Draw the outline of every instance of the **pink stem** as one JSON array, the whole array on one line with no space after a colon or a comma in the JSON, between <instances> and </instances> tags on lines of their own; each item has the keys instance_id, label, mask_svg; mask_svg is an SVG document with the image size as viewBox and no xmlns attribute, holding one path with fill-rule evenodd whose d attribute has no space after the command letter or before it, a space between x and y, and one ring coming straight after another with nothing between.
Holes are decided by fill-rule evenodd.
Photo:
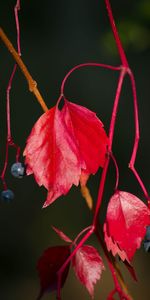
<instances>
[{"instance_id":1,"label":"pink stem","mask_svg":"<svg viewBox=\"0 0 150 300\"><path fill-rule=\"evenodd\" d=\"M115 158L112 152L110 152L110 157L111 157L113 162L115 166L116 172L116 178L115 191L118 189L119 177L119 170L116 159Z\"/></svg>"},{"instance_id":2,"label":"pink stem","mask_svg":"<svg viewBox=\"0 0 150 300\"><path fill-rule=\"evenodd\" d=\"M7 111L7 138L8 142L11 142L12 140L11 132L10 117L10 91L12 86L12 82L16 71L17 65L15 64L10 78L8 84L6 92L7 98L7 105L6 103Z\"/></svg>"},{"instance_id":3,"label":"pink stem","mask_svg":"<svg viewBox=\"0 0 150 300\"><path fill-rule=\"evenodd\" d=\"M105 0L105 4L107 9L110 22L111 28L112 29L118 50L123 66L125 66L128 73L130 77L133 95L134 109L135 130L135 137L132 155L131 158L129 165L129 167L132 171L140 185L146 198L147 200L148 198L148 203L150 202L148 193L145 187L143 182L140 177L134 166L137 153L138 146L139 142L139 128L138 111L137 98L136 91L136 87L133 73L132 72L129 68L127 59L123 48L121 43L120 39L115 23L113 16L111 7L110 2L109 0Z\"/></svg>"},{"instance_id":4,"label":"pink stem","mask_svg":"<svg viewBox=\"0 0 150 300\"><path fill-rule=\"evenodd\" d=\"M118 84L116 92L112 114L109 131L109 138L108 153L111 153L112 149L112 145L114 133L115 126L117 113L119 101L123 82L125 74L126 74L126 69L123 68L121 71L119 78ZM96 204L95 213L94 211L93 225L96 226L98 214L99 214L99 210L100 208L103 195L104 188L107 172L109 164L110 158L109 156L106 156L105 162L101 177L99 189L98 196Z\"/></svg>"},{"instance_id":5,"label":"pink stem","mask_svg":"<svg viewBox=\"0 0 150 300\"><path fill-rule=\"evenodd\" d=\"M12 85L13 80L16 72L17 65L15 64L9 80L6 92L6 104L7 122L7 132L6 149L5 160L3 169L1 174L0 177L3 183L4 189L7 189L7 186L5 180L5 175L8 163L9 146L11 146L15 148L16 150L16 161L20 160L19 159L20 151L20 147L14 143L12 138L11 131L10 109L10 92ZM16 27L17 33L17 43L18 51L19 55L21 55L20 44L20 31L18 15L18 10L20 10L20 0L17 0L14 10Z\"/></svg>"},{"instance_id":6,"label":"pink stem","mask_svg":"<svg viewBox=\"0 0 150 300\"><path fill-rule=\"evenodd\" d=\"M97 63L91 62L87 63L80 64L74 67L67 73L62 82L61 87L61 92L62 96L64 93L64 87L66 82L68 78L75 70L85 67L90 67L88 66L97 67L101 67L107 69L118 71L120 71L121 67L120 66L118 67L113 66L104 64Z\"/></svg>"},{"instance_id":7,"label":"pink stem","mask_svg":"<svg viewBox=\"0 0 150 300\"><path fill-rule=\"evenodd\" d=\"M114 37L116 44L120 57L121 60L124 67L128 67L128 63L123 47L117 30L113 16L111 7L110 2L109 0L105 0L105 3L108 14L109 19L111 27Z\"/></svg>"},{"instance_id":8,"label":"pink stem","mask_svg":"<svg viewBox=\"0 0 150 300\"><path fill-rule=\"evenodd\" d=\"M125 53L120 40L119 36L114 20L111 7L110 5L110 1L109 0L105 0L106 7L107 9L110 22L111 26L114 36L118 50L123 66L125 66L130 77L133 95L134 109L135 130L135 137L132 155L131 158L129 165L129 167L132 171L140 185L146 198L148 201L149 203L149 196L144 184L134 166L137 153L138 146L139 142L139 128L138 111L137 98L136 91L136 87L135 83L134 76L131 70L129 69L128 64Z\"/></svg>"},{"instance_id":9,"label":"pink stem","mask_svg":"<svg viewBox=\"0 0 150 300\"><path fill-rule=\"evenodd\" d=\"M133 95L134 111L135 129L135 137L134 142L133 149L131 157L129 164L129 167L135 176L137 180L138 181L140 186L143 191L145 197L149 200L149 196L147 191L144 185L144 184L135 168L135 161L136 159L139 142L140 135L139 132L139 126L138 109L137 98L136 87L135 83L134 76L131 70L129 68L128 72L131 82L132 91Z\"/></svg>"},{"instance_id":10,"label":"pink stem","mask_svg":"<svg viewBox=\"0 0 150 300\"><path fill-rule=\"evenodd\" d=\"M109 293L109 297L108 295L107 300L112 300L114 295L115 295L116 291L116 289L114 289Z\"/></svg>"},{"instance_id":11,"label":"pink stem","mask_svg":"<svg viewBox=\"0 0 150 300\"><path fill-rule=\"evenodd\" d=\"M78 240L83 234L84 233L87 231L88 231L93 227L91 225L87 227L82 230L77 236L73 242L74 245L76 245Z\"/></svg>"},{"instance_id":12,"label":"pink stem","mask_svg":"<svg viewBox=\"0 0 150 300\"><path fill-rule=\"evenodd\" d=\"M94 226L90 226L87 233L85 235L75 248L70 255L66 260L59 270L57 274L58 276L57 294L57 299L60 300L61 298L61 281L62 275L65 269L72 259L81 246L82 246L93 233L95 229Z\"/></svg>"},{"instance_id":13,"label":"pink stem","mask_svg":"<svg viewBox=\"0 0 150 300\"><path fill-rule=\"evenodd\" d=\"M138 108L137 100L136 87L134 77L132 72L129 68L128 72L131 82L132 91L133 95L134 111L135 128L135 137L133 151L131 156L130 165L134 165L137 153L138 146L139 142L139 136L140 138L139 131L139 125Z\"/></svg>"},{"instance_id":14,"label":"pink stem","mask_svg":"<svg viewBox=\"0 0 150 300\"><path fill-rule=\"evenodd\" d=\"M5 159L4 166L2 172L0 176L1 179L3 184L4 190L7 190L7 186L5 180L5 173L7 168L8 160L8 147L9 149L8 141L6 141L6 148Z\"/></svg>"},{"instance_id":15,"label":"pink stem","mask_svg":"<svg viewBox=\"0 0 150 300\"><path fill-rule=\"evenodd\" d=\"M14 10L15 15L15 19L17 34L17 43L18 53L21 57L21 53L20 38L20 27L19 23L18 12L20 9L20 0L17 0Z\"/></svg>"},{"instance_id":16,"label":"pink stem","mask_svg":"<svg viewBox=\"0 0 150 300\"><path fill-rule=\"evenodd\" d=\"M10 91L12 86L12 82L14 78L16 72L17 66L17 64L15 64L9 80L6 93L7 95L7 140L10 146L12 146L18 149L18 146L13 143L12 140L11 132L10 111ZM18 12L20 9L20 0L17 0L16 4L14 8L15 19L17 34L17 46L19 55L21 55L20 40L20 28L19 23ZM18 154L19 150L18 152L17 150L17 156Z\"/></svg>"}]
</instances>

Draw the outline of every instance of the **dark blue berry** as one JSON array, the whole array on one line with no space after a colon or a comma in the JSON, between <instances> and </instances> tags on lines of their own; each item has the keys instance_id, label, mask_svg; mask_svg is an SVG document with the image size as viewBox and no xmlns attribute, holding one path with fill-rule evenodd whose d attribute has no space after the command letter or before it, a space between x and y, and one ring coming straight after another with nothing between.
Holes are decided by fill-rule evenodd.
<instances>
[{"instance_id":1,"label":"dark blue berry","mask_svg":"<svg viewBox=\"0 0 150 300\"><path fill-rule=\"evenodd\" d=\"M5 202L10 202L14 199L14 195L13 191L12 191L8 189L1 192L1 199Z\"/></svg>"},{"instance_id":2,"label":"dark blue berry","mask_svg":"<svg viewBox=\"0 0 150 300\"><path fill-rule=\"evenodd\" d=\"M145 240L143 244L144 246L144 248L146 252L150 252L150 240Z\"/></svg>"},{"instance_id":3,"label":"dark blue berry","mask_svg":"<svg viewBox=\"0 0 150 300\"><path fill-rule=\"evenodd\" d=\"M15 163L11 166L11 173L14 177L18 178L22 178L25 174L25 167L23 163L19 162Z\"/></svg>"}]
</instances>

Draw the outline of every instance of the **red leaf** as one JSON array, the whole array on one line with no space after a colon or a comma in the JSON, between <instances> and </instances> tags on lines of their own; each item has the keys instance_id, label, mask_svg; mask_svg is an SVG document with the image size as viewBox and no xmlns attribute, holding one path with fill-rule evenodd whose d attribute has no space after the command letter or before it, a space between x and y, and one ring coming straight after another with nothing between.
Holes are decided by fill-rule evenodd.
<instances>
[{"instance_id":1,"label":"red leaf","mask_svg":"<svg viewBox=\"0 0 150 300\"><path fill-rule=\"evenodd\" d=\"M51 247L45 250L41 257L39 259L37 264L37 268L39 273L41 289L38 297L37 300L41 299L44 293L49 291L50 292L56 290L57 290L57 273L60 268L70 254L70 247L68 246L54 246L56 247ZM68 273L70 264L68 264L62 276L61 286L62 288L66 280Z\"/></svg>"},{"instance_id":2,"label":"red leaf","mask_svg":"<svg viewBox=\"0 0 150 300\"><path fill-rule=\"evenodd\" d=\"M82 172L86 173L87 175L96 173L99 167L103 167L108 139L104 130L103 125L93 112L81 106L69 102L65 100L64 105L61 111L58 108L58 104L40 117L34 126L28 139L24 154L26 157L25 163L27 164L27 173L28 175L33 173L37 182L40 186L43 185L48 191L48 196L43 207L45 207L52 203L57 198L61 195L67 193L73 184L78 185Z\"/></svg>"},{"instance_id":3,"label":"red leaf","mask_svg":"<svg viewBox=\"0 0 150 300\"><path fill-rule=\"evenodd\" d=\"M123 261L126 260L128 260L128 258L125 251L120 249L115 241L114 242L111 236L108 236L106 223L104 223L104 232L105 240L107 247L108 251L110 251L111 250L114 257L117 253Z\"/></svg>"},{"instance_id":4,"label":"red leaf","mask_svg":"<svg viewBox=\"0 0 150 300\"><path fill-rule=\"evenodd\" d=\"M117 244L118 243L114 242L110 236L108 236L106 227L107 227L105 222L104 226L104 230L105 240L107 247L108 251L110 251L111 250L114 257L117 253L122 260L124 264L127 268L131 275L134 280L137 281L137 277L133 267L132 266L128 261L128 258L126 252L120 249Z\"/></svg>"},{"instance_id":5,"label":"red leaf","mask_svg":"<svg viewBox=\"0 0 150 300\"><path fill-rule=\"evenodd\" d=\"M87 245L84 245L78 250L76 254L73 258L72 261L73 265L76 275L79 280L87 289L92 298L93 298L94 294L94 286L99 279L100 279L102 271L104 270L104 266L101 258L99 254L95 248L91 246Z\"/></svg>"},{"instance_id":6,"label":"red leaf","mask_svg":"<svg viewBox=\"0 0 150 300\"><path fill-rule=\"evenodd\" d=\"M95 174L100 166L103 167L104 165L106 151L106 147L108 144L108 139L104 130L102 122L98 119L95 113L84 107L70 102L65 99L65 104L62 111L64 115L64 119L67 127L72 128L74 132L74 136L77 141L79 149L80 154L85 164L84 172L87 174Z\"/></svg>"},{"instance_id":7,"label":"red leaf","mask_svg":"<svg viewBox=\"0 0 150 300\"><path fill-rule=\"evenodd\" d=\"M72 240L65 234L57 228L53 226L52 225L53 230L57 233L60 238L66 242L72 243Z\"/></svg>"},{"instance_id":8,"label":"red leaf","mask_svg":"<svg viewBox=\"0 0 150 300\"><path fill-rule=\"evenodd\" d=\"M135 253L136 249L140 247L142 239L144 238L146 231L146 226L150 224L150 212L148 208L142 201L132 194L125 192L121 191L117 191L111 198L108 205L106 219L104 226L105 239L108 250L111 250L114 255L118 254L122 260L126 260L130 263Z\"/></svg>"}]
</instances>

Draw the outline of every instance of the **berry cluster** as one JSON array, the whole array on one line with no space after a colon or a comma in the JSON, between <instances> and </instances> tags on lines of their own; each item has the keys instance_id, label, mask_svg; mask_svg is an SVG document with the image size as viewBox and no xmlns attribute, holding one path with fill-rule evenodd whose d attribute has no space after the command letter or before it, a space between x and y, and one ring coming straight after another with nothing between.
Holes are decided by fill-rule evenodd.
<instances>
[{"instance_id":1,"label":"berry cluster","mask_svg":"<svg viewBox=\"0 0 150 300\"><path fill-rule=\"evenodd\" d=\"M25 177L25 166L24 164L20 162L18 162L14 163L11 167L11 173L15 178L19 178L19 179L23 178L24 175ZM12 190L5 188L7 189L4 189L1 193L1 200L8 203L12 201L14 198L14 194Z\"/></svg>"}]
</instances>

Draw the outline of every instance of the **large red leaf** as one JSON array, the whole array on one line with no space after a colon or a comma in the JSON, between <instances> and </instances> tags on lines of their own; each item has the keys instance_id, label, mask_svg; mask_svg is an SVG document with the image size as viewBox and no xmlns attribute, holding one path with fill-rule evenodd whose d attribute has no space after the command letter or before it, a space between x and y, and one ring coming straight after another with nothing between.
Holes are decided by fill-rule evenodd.
<instances>
[{"instance_id":1,"label":"large red leaf","mask_svg":"<svg viewBox=\"0 0 150 300\"><path fill-rule=\"evenodd\" d=\"M24 154L26 157L25 162L27 165L27 173L28 175L33 173L37 182L40 186L43 185L48 191L47 199L44 204L44 207L48 206L52 202L61 195L67 193L73 184L78 185L82 172L87 173L87 179L89 174L94 174L100 166L102 167L104 163L108 139L104 130L103 125L93 112L83 107L69 102L65 100L62 110L60 111L57 105L41 116L34 126L28 139Z\"/></svg>"},{"instance_id":2,"label":"large red leaf","mask_svg":"<svg viewBox=\"0 0 150 300\"><path fill-rule=\"evenodd\" d=\"M94 286L99 279L100 279L102 271L104 270L104 266L101 258L99 254L95 248L86 244L79 249L74 257L73 256L72 262L76 275L79 280L87 289L92 298L93 298L94 294Z\"/></svg>"},{"instance_id":3,"label":"large red leaf","mask_svg":"<svg viewBox=\"0 0 150 300\"><path fill-rule=\"evenodd\" d=\"M68 246L54 246L56 247L51 247L45 250L41 257L39 259L37 265L38 273L39 273L41 289L38 297L37 300L41 299L44 293L49 291L49 292L57 290L57 280L58 282L57 273L58 271L65 261L70 254L70 247ZM64 284L66 280L68 274L69 268L70 265L68 264L62 275L61 286L61 288Z\"/></svg>"},{"instance_id":4,"label":"large red leaf","mask_svg":"<svg viewBox=\"0 0 150 300\"><path fill-rule=\"evenodd\" d=\"M150 212L148 208L142 201L132 194L125 192L121 191L117 191L111 198L108 205L106 219L104 226L105 241L108 249L112 251L113 255L118 254L121 258L123 260L131 261L137 248L140 248L141 242L145 235L146 231L146 226L150 224Z\"/></svg>"},{"instance_id":5,"label":"large red leaf","mask_svg":"<svg viewBox=\"0 0 150 300\"><path fill-rule=\"evenodd\" d=\"M88 174L95 174L100 166L103 167L105 158L106 151L106 147L108 144L108 139L104 130L102 122L98 119L95 113L84 107L70 102L65 99L65 104L62 111L66 125L69 130L72 128L74 132L74 136L77 141L79 149L80 154L85 164L84 172Z\"/></svg>"}]
</instances>

